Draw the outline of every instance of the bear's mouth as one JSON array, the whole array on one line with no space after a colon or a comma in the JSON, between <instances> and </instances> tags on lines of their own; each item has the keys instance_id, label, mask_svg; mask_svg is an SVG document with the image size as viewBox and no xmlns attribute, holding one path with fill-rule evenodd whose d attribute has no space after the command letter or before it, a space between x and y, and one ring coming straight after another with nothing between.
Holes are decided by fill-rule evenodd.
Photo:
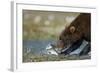
<instances>
[{"instance_id":1,"label":"bear's mouth","mask_svg":"<svg viewBox=\"0 0 100 73\"><path fill-rule=\"evenodd\" d=\"M66 46L67 47L62 48L61 52L63 52L68 49L73 45L70 44Z\"/></svg>"},{"instance_id":2,"label":"bear's mouth","mask_svg":"<svg viewBox=\"0 0 100 73\"><path fill-rule=\"evenodd\" d=\"M73 45L71 44L69 44L65 45L62 40L57 41L57 44L54 46L56 46L55 50L59 53L60 53L68 49Z\"/></svg>"}]
</instances>

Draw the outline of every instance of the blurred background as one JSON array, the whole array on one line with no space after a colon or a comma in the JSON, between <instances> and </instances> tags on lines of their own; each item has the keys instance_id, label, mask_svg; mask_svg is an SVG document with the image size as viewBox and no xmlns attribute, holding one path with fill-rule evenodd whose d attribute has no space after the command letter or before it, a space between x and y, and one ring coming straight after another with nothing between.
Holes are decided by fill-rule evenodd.
<instances>
[{"instance_id":1,"label":"blurred background","mask_svg":"<svg viewBox=\"0 0 100 73\"><path fill-rule=\"evenodd\" d=\"M24 40L35 39L57 39L62 31L65 27L66 26L67 26L80 14L78 13L77 13L73 12L75 13L69 12L61 12L47 11L41 11L27 10L23 10L23 38Z\"/></svg>"}]
</instances>

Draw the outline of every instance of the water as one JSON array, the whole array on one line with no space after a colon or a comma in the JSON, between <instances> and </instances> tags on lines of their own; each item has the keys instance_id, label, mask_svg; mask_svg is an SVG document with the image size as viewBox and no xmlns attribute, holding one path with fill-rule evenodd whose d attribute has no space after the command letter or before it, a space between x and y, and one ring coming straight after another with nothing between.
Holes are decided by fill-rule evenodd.
<instances>
[{"instance_id":1,"label":"water","mask_svg":"<svg viewBox=\"0 0 100 73\"><path fill-rule=\"evenodd\" d=\"M47 50L46 49L49 43L50 45L52 42L52 44L57 42L54 40L24 40L23 43L23 48L25 52L29 51L28 52L36 55L45 54L46 54ZM70 53L70 55L77 54L79 54L88 43L87 41L83 41L81 45L82 46L78 46L80 47L78 48L74 51ZM50 49L50 51L51 51L51 50ZM51 52L51 54L52 54L52 53Z\"/></svg>"},{"instance_id":2,"label":"water","mask_svg":"<svg viewBox=\"0 0 100 73\"><path fill-rule=\"evenodd\" d=\"M46 47L48 44L56 42L53 40L23 40L23 48L26 52L28 47L29 50L30 48L30 52L34 54L39 54L42 53L40 52L45 53Z\"/></svg>"}]
</instances>

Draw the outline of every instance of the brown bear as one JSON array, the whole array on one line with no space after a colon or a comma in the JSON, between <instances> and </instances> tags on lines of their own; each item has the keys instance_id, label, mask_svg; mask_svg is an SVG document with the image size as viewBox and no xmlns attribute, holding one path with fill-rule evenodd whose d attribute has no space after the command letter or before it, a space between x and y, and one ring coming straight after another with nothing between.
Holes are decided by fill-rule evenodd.
<instances>
[{"instance_id":1,"label":"brown bear","mask_svg":"<svg viewBox=\"0 0 100 73\"><path fill-rule=\"evenodd\" d=\"M91 34L91 14L89 13L80 13L80 15L73 21L72 22L68 27L65 27L65 28L61 33L59 37L58 45L61 49L62 51L63 49L68 47L68 49L70 45L75 47L73 48L75 49L71 48L67 51L66 49L66 52L62 52L62 53L66 53L67 54L71 52L76 49L77 49L77 48L80 44L81 46L82 40L85 40L89 42L88 48L85 49L85 52L83 51L79 54L86 53L90 51Z\"/></svg>"}]
</instances>

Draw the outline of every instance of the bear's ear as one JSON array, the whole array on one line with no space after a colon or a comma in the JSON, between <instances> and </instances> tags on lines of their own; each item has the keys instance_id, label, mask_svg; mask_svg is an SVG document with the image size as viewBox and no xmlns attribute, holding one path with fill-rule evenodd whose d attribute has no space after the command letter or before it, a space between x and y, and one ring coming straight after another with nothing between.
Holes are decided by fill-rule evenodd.
<instances>
[{"instance_id":1,"label":"bear's ear","mask_svg":"<svg viewBox=\"0 0 100 73\"><path fill-rule=\"evenodd\" d=\"M73 33L74 33L76 28L73 26L70 27L70 32Z\"/></svg>"}]
</instances>

